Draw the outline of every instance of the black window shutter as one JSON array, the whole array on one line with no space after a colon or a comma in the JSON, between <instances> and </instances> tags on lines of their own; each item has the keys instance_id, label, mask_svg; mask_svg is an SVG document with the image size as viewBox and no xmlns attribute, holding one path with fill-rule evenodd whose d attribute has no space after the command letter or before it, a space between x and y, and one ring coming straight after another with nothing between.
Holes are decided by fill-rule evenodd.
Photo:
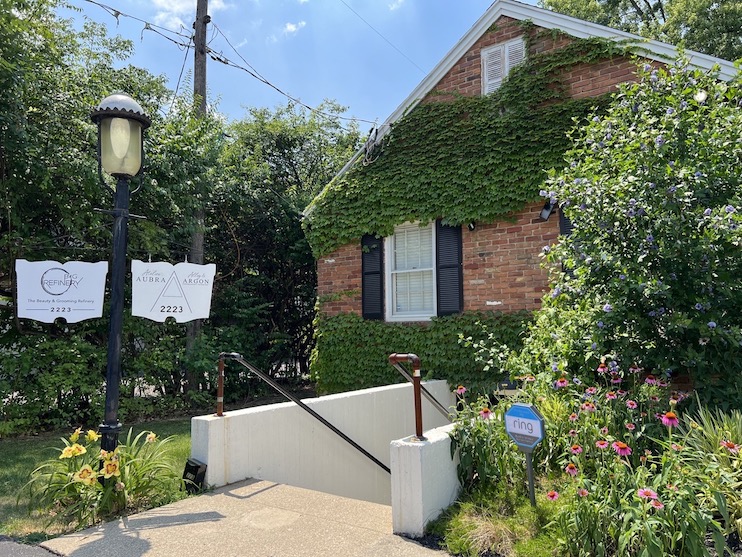
<instances>
[{"instance_id":1,"label":"black window shutter","mask_svg":"<svg viewBox=\"0 0 742 557\"><path fill-rule=\"evenodd\" d=\"M463 282L461 226L451 226L443 225L440 221L436 221L436 263L437 285L437 312L439 316L449 315L461 312L463 308Z\"/></svg>"},{"instance_id":2,"label":"black window shutter","mask_svg":"<svg viewBox=\"0 0 742 557\"><path fill-rule=\"evenodd\" d=\"M384 320L384 283L383 252L383 239L370 235L364 235L361 240L362 254L362 318Z\"/></svg>"},{"instance_id":3,"label":"black window shutter","mask_svg":"<svg viewBox=\"0 0 742 557\"><path fill-rule=\"evenodd\" d=\"M560 207L559 214L559 231L560 235L567 236L571 235L573 229L573 225L570 219L566 216Z\"/></svg>"}]
</instances>

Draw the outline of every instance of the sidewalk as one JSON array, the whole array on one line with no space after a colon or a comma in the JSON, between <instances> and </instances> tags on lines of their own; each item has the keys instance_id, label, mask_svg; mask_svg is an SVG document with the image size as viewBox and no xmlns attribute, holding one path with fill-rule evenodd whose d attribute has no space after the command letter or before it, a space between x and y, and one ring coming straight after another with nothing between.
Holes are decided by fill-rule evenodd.
<instances>
[{"instance_id":1,"label":"sidewalk","mask_svg":"<svg viewBox=\"0 0 742 557\"><path fill-rule=\"evenodd\" d=\"M447 553L426 548L411 541L392 534L391 507L263 481L248 480L169 505L127 517L93 528L47 541L42 546L67 557L169 557L181 555L197 555L205 557L444 557Z\"/></svg>"}]
</instances>

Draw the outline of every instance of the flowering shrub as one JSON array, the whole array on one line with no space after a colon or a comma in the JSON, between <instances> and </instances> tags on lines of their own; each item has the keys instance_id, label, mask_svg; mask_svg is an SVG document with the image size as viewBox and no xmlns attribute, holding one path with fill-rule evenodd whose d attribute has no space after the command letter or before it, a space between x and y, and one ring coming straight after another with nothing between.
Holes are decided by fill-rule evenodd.
<instances>
[{"instance_id":1,"label":"flowering shrub","mask_svg":"<svg viewBox=\"0 0 742 557\"><path fill-rule=\"evenodd\" d=\"M81 527L92 524L103 518L123 513L134 508L154 506L164 501L172 499L172 493L182 485L178 472L165 456L164 447L170 438L159 440L153 432L142 432L132 439L132 430L128 434L125 443L119 444L113 452L102 451L99 444L100 436L94 429L83 433L79 427L68 438L61 438L64 446L59 452L59 456L44 463L36 469L27 485L34 504L50 509L52 518L60 518L67 523L72 522Z\"/></svg>"},{"instance_id":2,"label":"flowering shrub","mask_svg":"<svg viewBox=\"0 0 742 557\"><path fill-rule=\"evenodd\" d=\"M568 153L566 169L552 174L541 194L556 203L573 224L573 233L544 250L544 261L554 270L553 285L531 327L522 353L510 360L509 369L524 373L556 363L571 374L597 365L599 356L611 352L624 368L635 362L656 376L690 374L702 400L724 408L742 405L742 294L738 277L742 275L742 202L739 169L742 165L742 80L720 81L716 74L690 69L682 59L665 70L648 65L639 69L640 82L622 85L607 113L593 118L574 134L574 148Z\"/></svg>"}]
</instances>

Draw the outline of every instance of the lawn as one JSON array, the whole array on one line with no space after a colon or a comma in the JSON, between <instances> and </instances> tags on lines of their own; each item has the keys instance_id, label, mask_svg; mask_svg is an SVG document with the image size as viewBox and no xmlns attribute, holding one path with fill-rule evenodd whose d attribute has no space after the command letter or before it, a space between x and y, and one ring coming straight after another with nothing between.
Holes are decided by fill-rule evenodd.
<instances>
[{"instance_id":1,"label":"lawn","mask_svg":"<svg viewBox=\"0 0 742 557\"><path fill-rule=\"evenodd\" d=\"M68 437L71 431L62 431L55 434L46 434L30 437L11 439L0 439L0 535L5 535L28 542L38 542L66 532L66 527L58 523L49 523L50 515L37 508L29 507L29 495L23 489L32 471L42 462L59 454L57 449L61 447L60 437ZM142 431L153 431L159 438L174 437L167 445L167 453L173 465L182 469L190 455L190 418L174 420L146 422L132 426L134 435ZM126 425L119 438L124 439L130 426ZM174 499L180 498L181 494L174 494Z\"/></svg>"}]
</instances>

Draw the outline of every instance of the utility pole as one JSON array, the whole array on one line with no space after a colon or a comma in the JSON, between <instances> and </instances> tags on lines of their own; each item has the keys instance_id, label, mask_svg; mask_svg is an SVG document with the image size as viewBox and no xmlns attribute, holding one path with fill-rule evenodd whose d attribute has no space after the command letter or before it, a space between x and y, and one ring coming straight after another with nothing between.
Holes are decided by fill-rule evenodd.
<instances>
[{"instance_id":1,"label":"utility pole","mask_svg":"<svg viewBox=\"0 0 742 557\"><path fill-rule=\"evenodd\" d=\"M207 24L211 21L208 12L208 0L197 0L196 19L194 23L194 96L198 103L198 114L202 117L206 115L206 67L207 55L206 48ZM191 238L190 256L189 261L194 264L203 264L204 240L204 207L200 205L195 208L193 216L195 225ZM201 329L201 319L188 322L186 332L186 354L192 354L196 339ZM189 365L186 370L186 391L195 390L198 381Z\"/></svg>"}]
</instances>

